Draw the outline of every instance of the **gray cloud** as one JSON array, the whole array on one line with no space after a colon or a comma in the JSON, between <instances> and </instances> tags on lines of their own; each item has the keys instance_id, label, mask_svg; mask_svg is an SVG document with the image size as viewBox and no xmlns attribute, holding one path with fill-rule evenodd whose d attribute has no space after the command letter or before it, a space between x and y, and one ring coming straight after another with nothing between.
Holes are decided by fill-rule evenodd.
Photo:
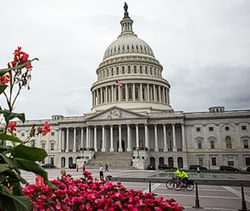
<instances>
[{"instance_id":1,"label":"gray cloud","mask_svg":"<svg viewBox=\"0 0 250 211\"><path fill-rule=\"evenodd\" d=\"M149 1L138 0L136 1L128 0L130 17L134 20L134 32L152 47L156 57L164 67L163 76L171 83L171 105L175 110L194 111L207 110L208 106L223 105L228 109L238 109L249 108L250 101L249 96L250 62L249 58L250 52L250 2L246 0L205 0L173 1L169 0ZM80 115L89 111L91 107L91 97L90 88L96 79L96 69L101 61L105 50L112 41L116 39L120 32L120 21L123 15L123 1L110 0L104 1L93 0L89 2L79 0L71 1L61 0L47 1L14 0L1 2L0 13L1 26L0 41L0 68L5 67L7 62L11 60L13 50L19 45L33 57L38 57L41 61L33 63L34 67L30 91L24 91L18 101L16 108L18 112L25 112L28 119L47 118L54 114L71 115ZM4 99L0 99L1 105Z\"/></svg>"}]
</instances>

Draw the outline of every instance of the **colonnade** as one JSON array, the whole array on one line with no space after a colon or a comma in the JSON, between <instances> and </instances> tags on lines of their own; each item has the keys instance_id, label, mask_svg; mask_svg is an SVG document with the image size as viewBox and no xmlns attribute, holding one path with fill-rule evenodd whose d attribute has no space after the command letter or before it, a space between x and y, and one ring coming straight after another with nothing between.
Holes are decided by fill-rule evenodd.
<instances>
[{"instance_id":1,"label":"colonnade","mask_svg":"<svg viewBox=\"0 0 250 211\"><path fill-rule=\"evenodd\" d=\"M99 125L83 127L82 128L78 127L73 127L73 141L70 138L69 132L72 127L60 128L59 133L59 142L58 146L60 151L67 152L76 152L82 150L90 150L106 152L107 151L112 152L116 151L120 152L125 151L130 151L137 150L141 149L142 144L144 149L157 152L159 151L159 144L158 139L159 131L159 127L163 127L163 151L166 152L170 150L173 151L177 151L177 144L175 124L161 124L163 125L155 124L121 124L119 125ZM186 146L184 130L184 124L181 124L181 149L178 150L184 151L186 150ZM77 141L77 130L80 131L80 150ZM115 135L117 142L117 148L114 147L114 130L116 131ZM152 140L149 140L149 126L154 132L150 136ZM154 141L154 149L150 148L150 141ZM126 141L126 150L123 146L124 138ZM73 149L70 149L70 142L74 141L73 142ZM132 136L131 127L135 131L135 135ZM172 147L168 146L171 138ZM142 132L144 133L143 137L139 137ZM98 149L98 141L100 146ZM122 127L124 129L122 134ZM124 134L125 130L127 134ZM144 143L140 143L141 140ZM167 134L167 129L168 131L169 134ZM141 133L139 131L140 128Z\"/></svg>"},{"instance_id":2,"label":"colonnade","mask_svg":"<svg viewBox=\"0 0 250 211\"><path fill-rule=\"evenodd\" d=\"M109 103L127 101L125 102L133 101L137 101L144 102L142 101L151 102L156 102L169 105L169 90L165 86L155 85L157 84L131 83L127 83L120 86L112 85L99 88L93 91L92 92L92 103L93 107L95 107L102 104Z\"/></svg>"}]
</instances>

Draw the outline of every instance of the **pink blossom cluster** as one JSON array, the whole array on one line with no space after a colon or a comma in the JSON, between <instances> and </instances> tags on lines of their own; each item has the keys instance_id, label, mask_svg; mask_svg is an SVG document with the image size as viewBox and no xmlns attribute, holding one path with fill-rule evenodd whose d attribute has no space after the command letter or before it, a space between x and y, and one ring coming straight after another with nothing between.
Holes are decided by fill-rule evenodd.
<instances>
[{"instance_id":1,"label":"pink blossom cluster","mask_svg":"<svg viewBox=\"0 0 250 211\"><path fill-rule=\"evenodd\" d=\"M103 180L99 181L98 179L94 180L90 173L84 170L84 178L74 180L68 175L58 180L54 180L50 181L59 189L51 189L46 185L39 185L31 184L25 187L24 192L25 195L30 197L33 202L34 207L34 211L57 210L61 211L63 210L67 211L74 210L95 210L99 211L104 210L127 210L131 211L142 210L174 210L179 211L185 209L177 204L174 199L164 200L163 196L156 196L152 193L144 193L140 190L136 191L132 189L127 190L124 186L122 186L120 180L116 184L110 181Z\"/></svg>"}]
</instances>

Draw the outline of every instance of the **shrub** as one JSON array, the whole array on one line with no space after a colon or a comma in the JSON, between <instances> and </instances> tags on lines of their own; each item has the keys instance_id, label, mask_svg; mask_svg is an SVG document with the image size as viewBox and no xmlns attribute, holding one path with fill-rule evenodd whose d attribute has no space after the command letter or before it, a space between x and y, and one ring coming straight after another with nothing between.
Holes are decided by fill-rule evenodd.
<instances>
[{"instance_id":1,"label":"shrub","mask_svg":"<svg viewBox=\"0 0 250 211\"><path fill-rule=\"evenodd\" d=\"M157 196L152 193L144 193L140 190L136 191L132 189L127 190L118 180L117 184L110 181L100 180L94 180L90 173L84 170L84 178L78 179L73 179L68 175L58 180L54 180L50 181L59 189L52 189L45 185L38 185L32 184L25 187L24 192L26 196L30 197L33 202L34 210L67 210L65 211L74 210L129 210L133 211L140 210L181 210L185 209L177 204L174 199L164 200L163 196Z\"/></svg>"}]
</instances>

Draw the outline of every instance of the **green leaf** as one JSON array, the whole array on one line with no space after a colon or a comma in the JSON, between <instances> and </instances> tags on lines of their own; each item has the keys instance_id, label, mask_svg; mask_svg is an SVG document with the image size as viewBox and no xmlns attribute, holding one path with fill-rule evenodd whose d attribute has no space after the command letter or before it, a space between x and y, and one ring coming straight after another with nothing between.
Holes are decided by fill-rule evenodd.
<instances>
[{"instance_id":1,"label":"green leaf","mask_svg":"<svg viewBox=\"0 0 250 211\"><path fill-rule=\"evenodd\" d=\"M9 152L9 151L11 148L12 147L1 145L0 146L0 153L7 152L5 153Z\"/></svg>"},{"instance_id":2,"label":"green leaf","mask_svg":"<svg viewBox=\"0 0 250 211\"><path fill-rule=\"evenodd\" d=\"M8 211L12 210L19 211L29 211L33 210L33 204L31 200L30 200L28 196L18 196L12 195L8 193L1 190L0 191L0 202L1 210L4 211Z\"/></svg>"},{"instance_id":3,"label":"green leaf","mask_svg":"<svg viewBox=\"0 0 250 211\"><path fill-rule=\"evenodd\" d=\"M8 140L12 142L16 142L19 143L24 144L24 142L20 140L20 139L15 136L8 135L5 133L0 133L0 140Z\"/></svg>"},{"instance_id":4,"label":"green leaf","mask_svg":"<svg viewBox=\"0 0 250 211\"><path fill-rule=\"evenodd\" d=\"M41 167L36 163L32 161L23 159L21 158L15 158L16 162L17 161L19 169L24 169L22 170L30 171L41 176L47 181L48 179L47 172Z\"/></svg>"},{"instance_id":5,"label":"green leaf","mask_svg":"<svg viewBox=\"0 0 250 211\"><path fill-rule=\"evenodd\" d=\"M26 61L26 62L22 64L15 67L10 68L0 69L0 76L4 75L5 73L11 71L11 70L22 69L23 68L33 61L36 60L38 61L38 58L34 58L34 59Z\"/></svg>"},{"instance_id":6,"label":"green leaf","mask_svg":"<svg viewBox=\"0 0 250 211\"><path fill-rule=\"evenodd\" d=\"M8 86L4 84L0 84L0 94L4 92L4 91Z\"/></svg>"},{"instance_id":7,"label":"green leaf","mask_svg":"<svg viewBox=\"0 0 250 211\"><path fill-rule=\"evenodd\" d=\"M14 168L19 175L20 175L20 172L18 168L17 162L12 158L13 159L9 158L3 154L0 154L0 155L3 159L9 166L10 168Z\"/></svg>"},{"instance_id":8,"label":"green leaf","mask_svg":"<svg viewBox=\"0 0 250 211\"><path fill-rule=\"evenodd\" d=\"M5 120L7 123L12 119L16 118L20 119L24 124L25 120L25 114L23 113L13 113L8 110L0 110L0 113L3 113Z\"/></svg>"},{"instance_id":9,"label":"green leaf","mask_svg":"<svg viewBox=\"0 0 250 211\"><path fill-rule=\"evenodd\" d=\"M47 154L45 150L40 148L32 147L23 145L19 145L13 148L13 153L12 153L15 158L21 158L26 159L32 161L39 161L39 162L43 161L46 156L47 158Z\"/></svg>"}]
</instances>

